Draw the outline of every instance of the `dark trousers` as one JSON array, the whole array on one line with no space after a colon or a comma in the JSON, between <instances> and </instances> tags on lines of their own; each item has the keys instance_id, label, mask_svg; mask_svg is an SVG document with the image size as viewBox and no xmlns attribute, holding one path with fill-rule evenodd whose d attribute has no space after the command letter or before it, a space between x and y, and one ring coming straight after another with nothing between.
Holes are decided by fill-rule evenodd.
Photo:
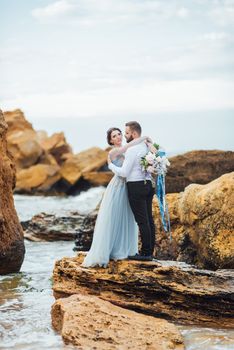
<instances>
[{"instance_id":1,"label":"dark trousers","mask_svg":"<svg viewBox=\"0 0 234 350\"><path fill-rule=\"evenodd\" d=\"M154 250L155 240L155 227L152 212L152 203L154 192L151 181L148 180L146 181L127 182L128 195L131 208L133 212L136 221L139 227L141 238L142 245L142 249L141 254L148 255L152 255Z\"/></svg>"}]
</instances>

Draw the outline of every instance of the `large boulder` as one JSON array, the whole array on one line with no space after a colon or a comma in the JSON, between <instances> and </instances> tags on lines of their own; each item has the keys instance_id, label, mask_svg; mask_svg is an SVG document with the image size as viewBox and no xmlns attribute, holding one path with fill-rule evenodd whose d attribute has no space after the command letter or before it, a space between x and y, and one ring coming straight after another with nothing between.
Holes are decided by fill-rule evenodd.
<instances>
[{"instance_id":1,"label":"large boulder","mask_svg":"<svg viewBox=\"0 0 234 350\"><path fill-rule=\"evenodd\" d=\"M33 129L32 125L25 119L24 115L21 110L17 109L17 110L9 112L4 112L4 116L9 128L7 134L8 147L14 157L17 168L27 168L35 164L36 164L43 152L43 150L39 142L36 131Z\"/></svg>"},{"instance_id":2,"label":"large boulder","mask_svg":"<svg viewBox=\"0 0 234 350\"><path fill-rule=\"evenodd\" d=\"M27 193L29 194L40 193L42 194L48 192L52 193L52 188L61 178L59 171L60 169L58 165L38 164L26 169L22 169L17 172L17 178L15 192L20 193ZM56 190L55 193L56 195Z\"/></svg>"},{"instance_id":3,"label":"large boulder","mask_svg":"<svg viewBox=\"0 0 234 350\"><path fill-rule=\"evenodd\" d=\"M34 131L32 124L26 120L26 119L23 112L19 109L15 109L17 110L10 111L6 111L3 113L8 126L7 135L7 136L17 132L22 131L29 130Z\"/></svg>"},{"instance_id":4,"label":"large boulder","mask_svg":"<svg viewBox=\"0 0 234 350\"><path fill-rule=\"evenodd\" d=\"M13 189L15 185L15 175L16 171L13 158L7 147L6 135L7 131L7 126L2 113L0 110L0 237L1 235L0 244L0 274L7 274L19 271L24 259L25 250L23 236L23 231L18 219L14 205L13 194Z\"/></svg>"},{"instance_id":5,"label":"large boulder","mask_svg":"<svg viewBox=\"0 0 234 350\"><path fill-rule=\"evenodd\" d=\"M83 172L83 179L87 181L94 186L104 186L108 184L112 178L113 177L113 173L110 171L93 171L91 172Z\"/></svg>"},{"instance_id":6,"label":"large boulder","mask_svg":"<svg viewBox=\"0 0 234 350\"><path fill-rule=\"evenodd\" d=\"M72 154L72 150L70 146L67 142L66 140L63 132L59 132L61 133L56 133L49 137L45 138L41 138L40 144L45 151L54 157L57 162L57 163L61 165L65 160L65 155L70 154Z\"/></svg>"},{"instance_id":7,"label":"large boulder","mask_svg":"<svg viewBox=\"0 0 234 350\"><path fill-rule=\"evenodd\" d=\"M163 350L167 349L184 350L183 339L175 325L165 320L148 316L124 309L114 305L97 297L84 295L80 294L57 300L51 309L52 323L53 327L61 334L63 339L66 344L72 344L82 349L110 350L129 349L140 349Z\"/></svg>"},{"instance_id":8,"label":"large boulder","mask_svg":"<svg viewBox=\"0 0 234 350\"><path fill-rule=\"evenodd\" d=\"M158 229L156 235L157 240L156 253L157 257L166 259L170 258L195 264L201 267L216 269L219 268L234 268L234 204L234 172L224 175L206 185L202 185L192 184L186 187L185 191L178 194L167 194L171 222L172 242L170 242L169 237L162 231L157 200L154 201L154 212L155 222Z\"/></svg>"},{"instance_id":9,"label":"large boulder","mask_svg":"<svg viewBox=\"0 0 234 350\"><path fill-rule=\"evenodd\" d=\"M119 306L155 316L165 317L180 323L188 324L211 325L217 327L234 327L234 305L233 301L234 295L234 271L228 270L211 271L207 270L200 270L184 263L157 261L147 262L127 260L111 261L106 269L101 267L91 268L83 268L81 264L84 258L84 253L79 253L78 257L70 258L64 258L56 262L53 274L53 289L55 298L66 297L75 294L92 294Z\"/></svg>"},{"instance_id":10,"label":"large boulder","mask_svg":"<svg viewBox=\"0 0 234 350\"><path fill-rule=\"evenodd\" d=\"M64 163L61 168L60 173L63 179L71 186L77 183L77 181L83 177L85 179L94 185L103 185L107 184L113 175L105 168L107 161L108 150L103 150L97 147L93 147L89 149L81 152L68 158ZM101 174L103 170L104 174Z\"/></svg>"},{"instance_id":11,"label":"large boulder","mask_svg":"<svg viewBox=\"0 0 234 350\"><path fill-rule=\"evenodd\" d=\"M215 179L226 173L234 171L234 152L230 151L210 150L196 150L180 155L175 156L170 158L171 165L169 168L166 180L166 187L167 193L171 193L183 191L187 185L194 183L201 184L206 184Z\"/></svg>"}]
</instances>

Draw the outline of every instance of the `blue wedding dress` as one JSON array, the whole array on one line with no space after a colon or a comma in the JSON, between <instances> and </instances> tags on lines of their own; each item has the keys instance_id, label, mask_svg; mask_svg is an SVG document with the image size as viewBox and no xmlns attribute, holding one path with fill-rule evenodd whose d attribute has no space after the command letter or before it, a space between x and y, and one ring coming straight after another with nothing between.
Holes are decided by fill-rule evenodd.
<instances>
[{"instance_id":1,"label":"blue wedding dress","mask_svg":"<svg viewBox=\"0 0 234 350\"><path fill-rule=\"evenodd\" d=\"M114 175L114 176L108 185L105 191L101 204L96 222L94 232L91 248L87 254L82 264L83 267L88 267L99 266L106 267L110 259L117 260L124 259L131 255L135 255L138 251L138 228L131 209L129 203L126 182L124 178ZM112 162L117 166L122 166L123 160L124 160L123 156L119 156Z\"/></svg>"}]
</instances>

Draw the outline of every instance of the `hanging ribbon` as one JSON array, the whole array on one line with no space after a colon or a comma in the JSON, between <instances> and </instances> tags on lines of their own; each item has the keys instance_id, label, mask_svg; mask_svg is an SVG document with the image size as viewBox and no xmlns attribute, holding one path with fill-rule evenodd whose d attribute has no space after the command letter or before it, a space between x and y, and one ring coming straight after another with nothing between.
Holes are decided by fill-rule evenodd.
<instances>
[{"instance_id":1,"label":"hanging ribbon","mask_svg":"<svg viewBox=\"0 0 234 350\"><path fill-rule=\"evenodd\" d=\"M158 174L157 178L156 195L158 199L159 206L162 223L164 230L169 233L170 239L171 241L171 235L170 220L167 202L166 203L165 183L165 175L163 174ZM162 151L157 152L159 153L160 157L164 156L166 152Z\"/></svg>"}]
</instances>

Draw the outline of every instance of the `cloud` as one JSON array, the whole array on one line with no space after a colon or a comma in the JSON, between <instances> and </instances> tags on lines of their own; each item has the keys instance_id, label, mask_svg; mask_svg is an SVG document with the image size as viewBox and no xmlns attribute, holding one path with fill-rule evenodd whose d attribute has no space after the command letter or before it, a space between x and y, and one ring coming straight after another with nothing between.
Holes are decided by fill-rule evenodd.
<instances>
[{"instance_id":1,"label":"cloud","mask_svg":"<svg viewBox=\"0 0 234 350\"><path fill-rule=\"evenodd\" d=\"M208 32L210 33L206 33L201 36L201 40L202 39L209 41L226 41L230 39L231 39L231 37L229 33L221 32Z\"/></svg>"},{"instance_id":2,"label":"cloud","mask_svg":"<svg viewBox=\"0 0 234 350\"><path fill-rule=\"evenodd\" d=\"M51 26L45 26L42 32L35 20L31 21L32 30L23 33L15 31L16 25L11 29L16 39L14 43L7 42L0 50L2 73L0 84L1 94L5 108L29 108L29 114L44 116L84 116L107 115L115 113L124 113L172 111L223 108L233 108L233 85L230 81L234 75L234 57L233 32L227 27L219 27L210 14L213 10L229 8L234 1L193 0L188 6L186 0L174 1L138 0L67 0L51 1L48 5L35 8L32 12L34 19L44 22L53 23L53 35L45 35L51 31ZM98 26L97 30L80 30L68 25L61 27L62 23L77 23L83 25L108 24ZM118 23L109 29L108 23ZM20 35L25 38L22 45L20 39ZM35 33L38 40L35 44Z\"/></svg>"},{"instance_id":3,"label":"cloud","mask_svg":"<svg viewBox=\"0 0 234 350\"><path fill-rule=\"evenodd\" d=\"M214 5L209 12L209 15L218 25L223 26L227 26L232 25L233 27L234 21L234 0L219 0L214 2Z\"/></svg>"},{"instance_id":4,"label":"cloud","mask_svg":"<svg viewBox=\"0 0 234 350\"><path fill-rule=\"evenodd\" d=\"M166 81L175 80L189 80L210 79L214 78L225 79L231 79L234 75L234 40L233 36L226 32L206 32L201 35L199 35L185 45L180 44L167 46L162 46L158 52L152 50L147 54L138 55L127 63L109 67L113 71L113 76L120 77L133 81L137 84L141 84L146 79Z\"/></svg>"},{"instance_id":5,"label":"cloud","mask_svg":"<svg viewBox=\"0 0 234 350\"><path fill-rule=\"evenodd\" d=\"M71 0L60 0L43 7L32 9L32 16L41 21L54 21L63 19L67 21L68 17L71 23L85 24L93 24L106 22L109 23L120 21L124 22L129 21L140 21L138 22L155 20L156 18L160 19L169 19L173 18L186 19L189 15L189 10L185 7L176 5L176 3L168 3L164 1L150 0L143 1L141 0L84 0L77 1Z\"/></svg>"},{"instance_id":6,"label":"cloud","mask_svg":"<svg viewBox=\"0 0 234 350\"><path fill-rule=\"evenodd\" d=\"M14 99L2 101L2 106L3 110L22 107L27 109L27 114L46 118L53 115L57 118L66 116L73 117L89 117L127 114L142 113L172 112L181 111L196 111L234 108L234 101L232 97L234 94L234 83L216 79L211 80L183 81L152 81L148 80L140 85L133 86L130 84L123 86L108 88L104 88L90 92L70 90L52 94L45 93L21 95Z\"/></svg>"},{"instance_id":7,"label":"cloud","mask_svg":"<svg viewBox=\"0 0 234 350\"><path fill-rule=\"evenodd\" d=\"M185 18L189 16L189 10L187 8L183 7L179 8L176 12L176 15L181 18Z\"/></svg>"},{"instance_id":8,"label":"cloud","mask_svg":"<svg viewBox=\"0 0 234 350\"><path fill-rule=\"evenodd\" d=\"M76 96L81 96L83 92L86 96L101 93L106 89L113 91L123 91L127 85L129 90L137 90L138 86L147 86L157 82L186 81L199 81L215 79L230 81L234 75L234 49L231 44L234 40L230 33L222 31L206 32L196 37L186 45L161 46L160 50L139 50L139 52L124 56L124 60L120 59L114 55L101 55L101 59L96 56L85 55L81 61L79 48L71 54L62 48L54 51L49 49L41 51L36 48L32 50L26 50L22 47L0 48L1 65L3 73L0 83L1 96L6 100L14 101L16 97L19 102L24 96L33 96L40 95L41 91L46 91L52 98L67 91L74 92ZM69 109L71 104L67 104Z\"/></svg>"},{"instance_id":9,"label":"cloud","mask_svg":"<svg viewBox=\"0 0 234 350\"><path fill-rule=\"evenodd\" d=\"M48 18L46 19L58 18L72 14L74 9L76 9L76 8L75 4L71 3L70 1L64 0L60 0L41 8L37 8L31 11L34 18L41 19Z\"/></svg>"}]
</instances>

